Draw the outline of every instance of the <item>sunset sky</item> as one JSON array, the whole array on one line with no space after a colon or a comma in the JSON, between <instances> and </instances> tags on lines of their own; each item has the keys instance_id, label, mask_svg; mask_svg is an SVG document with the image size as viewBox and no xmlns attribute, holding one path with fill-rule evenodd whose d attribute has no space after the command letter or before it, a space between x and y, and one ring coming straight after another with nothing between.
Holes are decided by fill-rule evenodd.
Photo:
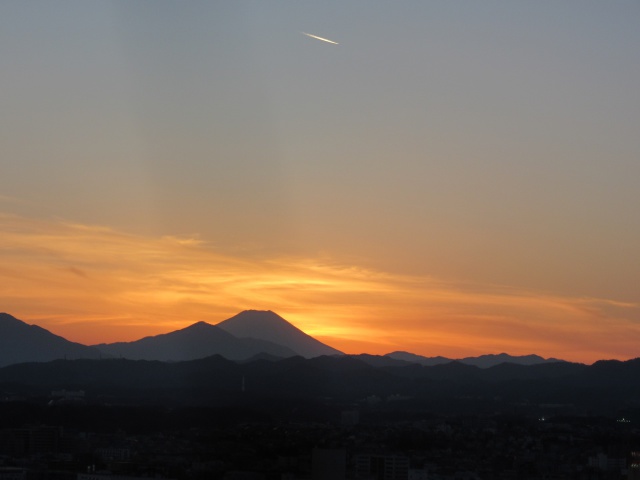
<instances>
[{"instance_id":1,"label":"sunset sky","mask_svg":"<svg viewBox=\"0 0 640 480\"><path fill-rule=\"evenodd\" d=\"M456 358L487 353L537 354L590 363L601 358L629 359L640 355L640 1L378 1L374 0L94 1L7 1L0 2L0 310L83 344L129 340L182 328L201 320L215 324L245 309L271 309L313 336L345 352L382 354L397 350Z\"/></svg>"}]
</instances>

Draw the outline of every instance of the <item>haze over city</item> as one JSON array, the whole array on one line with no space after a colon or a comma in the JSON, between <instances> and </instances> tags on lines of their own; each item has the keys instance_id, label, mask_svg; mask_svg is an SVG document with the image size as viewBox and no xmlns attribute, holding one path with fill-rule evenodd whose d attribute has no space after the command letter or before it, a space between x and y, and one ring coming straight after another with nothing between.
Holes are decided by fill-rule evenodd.
<instances>
[{"instance_id":1,"label":"haze over city","mask_svg":"<svg viewBox=\"0 0 640 480\"><path fill-rule=\"evenodd\" d=\"M0 310L83 344L134 340L206 321L214 324L244 309L273 310L312 336L344 352L381 354L400 349L423 355L458 358L488 353L535 354L580 362L637 357L640 340L640 136L640 29L640 4L632 2L512 2L242 1L228 2L3 2L0 6L0 58L3 78L0 98Z\"/></svg>"}]
</instances>

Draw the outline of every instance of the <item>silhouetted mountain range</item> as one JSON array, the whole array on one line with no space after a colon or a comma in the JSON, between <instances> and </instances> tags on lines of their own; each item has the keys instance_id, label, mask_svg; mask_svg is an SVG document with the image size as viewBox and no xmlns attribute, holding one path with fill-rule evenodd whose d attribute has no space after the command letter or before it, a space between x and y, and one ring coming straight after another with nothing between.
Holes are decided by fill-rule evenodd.
<instances>
[{"instance_id":1,"label":"silhouetted mountain range","mask_svg":"<svg viewBox=\"0 0 640 480\"><path fill-rule=\"evenodd\" d=\"M68 341L37 326L27 324L7 314L0 314L0 366L24 362L39 362L62 359L113 357L135 360L152 360L178 362L198 359L218 354L227 359L237 361L247 361L260 358L274 361L278 359L299 356L306 358L331 355L343 355L343 353L311 337L272 311L247 310L216 325L200 322L173 332L143 338L137 341L95 345L91 347ZM405 366L415 364L430 366L451 363L453 359L442 357L426 357L406 352L393 352L383 356L365 354L353 356L369 365L377 367ZM536 355L513 356L504 354L462 358L459 363L486 368L503 363L530 365L561 362L556 359L545 359Z\"/></svg>"},{"instance_id":2,"label":"silhouetted mountain range","mask_svg":"<svg viewBox=\"0 0 640 480\"><path fill-rule=\"evenodd\" d=\"M72 342L54 334L36 325L29 325L6 313L0 313L0 366L26 362L44 362L64 358L72 359L83 358L101 358L101 352L95 348Z\"/></svg>"},{"instance_id":3,"label":"silhouetted mountain range","mask_svg":"<svg viewBox=\"0 0 640 480\"><path fill-rule=\"evenodd\" d=\"M504 354L450 360L443 357L425 357L405 352L395 352L385 355L346 355L312 338L272 312L245 311L217 325L200 322L180 330L135 341L89 347L68 341L41 328L27 324L7 314L0 314L0 386L0 392L23 388L35 389L46 396L51 389L82 389L102 398L126 398L136 401L175 404L205 404L251 398L283 398L336 399L349 402L390 399L414 402L412 408L504 408L519 408L523 405L581 405L581 409L640 408L640 359L625 361L600 361L590 366L531 355L517 357Z\"/></svg>"},{"instance_id":4,"label":"silhouetted mountain range","mask_svg":"<svg viewBox=\"0 0 640 480\"><path fill-rule=\"evenodd\" d=\"M216 325L200 322L183 329L165 334L147 337L136 341L95 345L99 350L110 356L123 358L168 361L180 361L197 359L216 354L231 360L245 360L262 354L277 358L285 358L299 355L306 358L322 355L342 354L339 351L322 343L299 330L284 319L271 311L247 310Z\"/></svg>"},{"instance_id":5,"label":"silhouetted mountain range","mask_svg":"<svg viewBox=\"0 0 640 480\"><path fill-rule=\"evenodd\" d=\"M44 363L23 363L0 368L0 392L8 386L14 391L19 384L45 395L53 389L82 389L94 398L126 398L138 402L176 404L208 404L224 402L231 404L241 398L259 400L265 398L302 398L371 404L394 402L404 402L418 408L469 409L570 408L580 412L608 411L627 408L638 409L640 390L640 359L625 361L602 361L590 366L566 362L552 364L520 365L506 363L486 368L455 362L430 366L415 365L375 367L353 356L322 356L306 359L298 356L277 360L260 359L248 362L234 362L216 355L202 359L172 363L154 361L117 359L97 360L60 360Z\"/></svg>"},{"instance_id":6,"label":"silhouetted mountain range","mask_svg":"<svg viewBox=\"0 0 640 480\"><path fill-rule=\"evenodd\" d=\"M181 361L198 359L217 354L231 360L244 360L260 354L269 354L280 358L295 356L297 352L285 346L261 339L253 338L239 338L216 326L203 322L199 322L186 328L169 333L148 337L132 342L123 342L95 345L97 349L113 357L117 357L138 360Z\"/></svg>"},{"instance_id":7,"label":"silhouetted mountain range","mask_svg":"<svg viewBox=\"0 0 640 480\"><path fill-rule=\"evenodd\" d=\"M563 360L553 358L545 359L537 355L514 356L504 353L498 354L488 354L475 357L468 357L456 360L460 363L477 366L481 368L487 368L504 363L512 363L522 365L533 365L545 363L551 363L562 362ZM432 366L455 361L452 359L440 356L434 357L426 357L407 352L398 351L387 354L386 357L411 363L416 363L426 366Z\"/></svg>"}]
</instances>

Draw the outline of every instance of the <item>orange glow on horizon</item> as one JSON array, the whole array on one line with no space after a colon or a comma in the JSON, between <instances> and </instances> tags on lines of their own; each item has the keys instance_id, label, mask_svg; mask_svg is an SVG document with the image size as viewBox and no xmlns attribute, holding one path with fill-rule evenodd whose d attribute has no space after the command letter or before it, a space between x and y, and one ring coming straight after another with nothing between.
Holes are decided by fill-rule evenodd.
<instances>
[{"instance_id":1,"label":"orange glow on horizon","mask_svg":"<svg viewBox=\"0 0 640 480\"><path fill-rule=\"evenodd\" d=\"M499 286L445 282L435 278L398 275L329 262L325 259L293 258L246 259L220 253L200 239L171 237L154 238L132 235L102 227L0 214L0 274L4 280L0 288L1 310L77 342L88 344L133 340L182 328L201 320L215 324L245 309L273 310L305 332L345 352L382 354L401 349L427 356L441 355L456 358L487 353L535 354L588 363L604 358L634 358L640 341L640 306L603 299L563 297Z\"/></svg>"}]
</instances>

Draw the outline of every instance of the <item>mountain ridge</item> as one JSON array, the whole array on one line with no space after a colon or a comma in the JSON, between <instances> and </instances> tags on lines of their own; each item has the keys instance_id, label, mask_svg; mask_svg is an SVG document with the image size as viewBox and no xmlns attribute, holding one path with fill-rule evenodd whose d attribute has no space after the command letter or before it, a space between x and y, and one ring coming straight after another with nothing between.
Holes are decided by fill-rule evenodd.
<instances>
[{"instance_id":1,"label":"mountain ridge","mask_svg":"<svg viewBox=\"0 0 640 480\"><path fill-rule=\"evenodd\" d=\"M575 412L610 412L622 408L637 408L636 400L640 394L640 359L598 362L593 365L565 362L554 364L520 365L506 363L486 368L454 362L432 366L411 365L388 367L375 367L358 358L350 356L322 356L306 359L299 356L270 361L259 359L249 362L235 362L218 355L200 359L173 363L143 360L111 359L56 360L44 363L23 363L0 368L0 393L8 388L14 391L19 384L39 395L47 395L52 390L66 389L87 391L93 398L117 396L152 403L203 405L223 401L232 404L243 398L332 399L336 401L366 405L404 401L424 409L425 402L443 408L499 408L568 409Z\"/></svg>"},{"instance_id":2,"label":"mountain ridge","mask_svg":"<svg viewBox=\"0 0 640 480\"><path fill-rule=\"evenodd\" d=\"M255 338L269 341L287 346L306 358L310 358L323 355L344 355L342 352L319 341L296 327L277 314L269 310L265 311L257 310L246 310L215 325L239 338Z\"/></svg>"},{"instance_id":3,"label":"mountain ridge","mask_svg":"<svg viewBox=\"0 0 640 480\"><path fill-rule=\"evenodd\" d=\"M7 313L0 313L0 366L32 361L43 362L64 358L74 359L79 358L100 358L102 353L92 347L73 342L54 334L43 328L36 325L30 325Z\"/></svg>"},{"instance_id":4,"label":"mountain ridge","mask_svg":"<svg viewBox=\"0 0 640 480\"><path fill-rule=\"evenodd\" d=\"M30 325L6 313L0 314L0 366L31 361L48 361L58 358L94 358L107 357L154 360L174 362L192 360L218 354L235 361L248 361L253 358L267 358L271 361L298 355L309 358L326 355L346 355L338 350L315 339L270 310L246 310L215 325L199 321L181 329L129 342L105 343L89 346L69 341L36 325ZM350 355L376 367L389 367L413 364L432 366L455 362L487 368L504 363L527 365L554 363L565 361L554 358L545 359L535 354L514 356L504 353L454 359L440 356L428 357L402 351L397 351L382 355Z\"/></svg>"},{"instance_id":5,"label":"mountain ridge","mask_svg":"<svg viewBox=\"0 0 640 480\"><path fill-rule=\"evenodd\" d=\"M131 342L118 342L110 344L100 344L95 347L112 356L136 360L182 361L198 359L217 354L231 360L244 360L259 354L264 353L278 357L296 356L296 352L285 346L259 339L241 339L216 326L200 321L182 329L154 336L150 336Z\"/></svg>"},{"instance_id":6,"label":"mountain ridge","mask_svg":"<svg viewBox=\"0 0 640 480\"><path fill-rule=\"evenodd\" d=\"M441 356L429 357L419 355L403 351L394 351L383 356L395 360L419 364L425 366L432 366L454 362L470 365L477 366L481 368L488 368L505 363L511 363L519 365L533 365L551 363L565 362L565 360L554 358L544 358L536 354L522 355L518 355L514 356L506 353L492 354L486 354L475 357L466 357L459 359L453 359Z\"/></svg>"}]
</instances>

